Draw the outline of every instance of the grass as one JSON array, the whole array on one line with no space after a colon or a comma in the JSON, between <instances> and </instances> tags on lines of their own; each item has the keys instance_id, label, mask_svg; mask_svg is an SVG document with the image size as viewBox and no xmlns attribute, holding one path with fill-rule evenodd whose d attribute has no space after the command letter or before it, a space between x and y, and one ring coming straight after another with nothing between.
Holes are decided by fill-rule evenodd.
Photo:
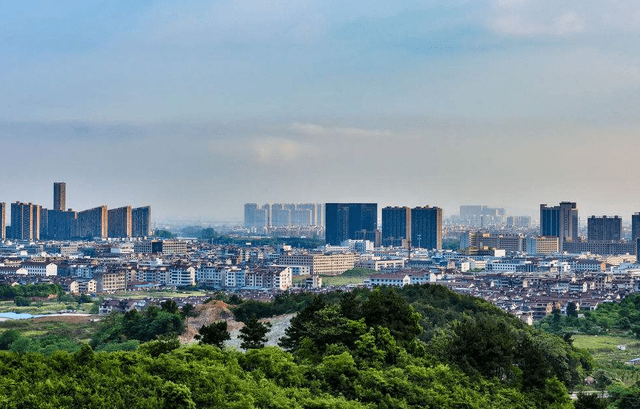
<instances>
[{"instance_id":1,"label":"grass","mask_svg":"<svg viewBox=\"0 0 640 409\"><path fill-rule=\"evenodd\" d=\"M65 310L75 309L75 312L82 313L89 313L92 303L79 304L74 302L64 303L53 300L50 301L36 302L32 302L30 306L16 306L13 301L0 301L0 312L5 312L28 313L34 315L56 313Z\"/></svg>"},{"instance_id":2,"label":"grass","mask_svg":"<svg viewBox=\"0 0 640 409\"><path fill-rule=\"evenodd\" d=\"M292 283L295 284L300 284L304 283L307 277L308 276L297 275L296 276L292 276Z\"/></svg>"},{"instance_id":3,"label":"grass","mask_svg":"<svg viewBox=\"0 0 640 409\"><path fill-rule=\"evenodd\" d=\"M362 284L364 280L373 274L377 273L376 271L364 268L353 268L340 275L336 276L322 276L323 282L323 286L344 286L354 284Z\"/></svg>"},{"instance_id":4,"label":"grass","mask_svg":"<svg viewBox=\"0 0 640 409\"><path fill-rule=\"evenodd\" d=\"M339 276L322 276L323 286L344 286L352 284L360 284L364 281L364 277L346 277L341 275Z\"/></svg>"},{"instance_id":5,"label":"grass","mask_svg":"<svg viewBox=\"0 0 640 409\"><path fill-rule=\"evenodd\" d=\"M48 335L56 335L65 337L75 342L88 342L97 329L99 323L95 322L72 323L60 321L24 320L9 320L0 322L0 333L10 330L17 330L22 336L33 337L38 337Z\"/></svg>"},{"instance_id":6,"label":"grass","mask_svg":"<svg viewBox=\"0 0 640 409\"><path fill-rule=\"evenodd\" d=\"M592 355L594 359L594 372L598 370L603 370L609 373L612 377L624 383L629 386L640 380L640 366L626 365L625 362L634 358L640 357L640 341L634 338L614 336L573 335L573 345L578 348L587 349ZM618 345L625 345L625 350L618 349Z\"/></svg>"}]
</instances>

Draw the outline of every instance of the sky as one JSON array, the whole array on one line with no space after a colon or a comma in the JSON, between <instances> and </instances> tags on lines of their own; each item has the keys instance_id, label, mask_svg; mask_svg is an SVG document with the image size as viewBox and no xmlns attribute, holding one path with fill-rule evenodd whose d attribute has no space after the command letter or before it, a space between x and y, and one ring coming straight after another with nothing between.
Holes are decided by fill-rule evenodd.
<instances>
[{"instance_id":1,"label":"sky","mask_svg":"<svg viewBox=\"0 0 640 409\"><path fill-rule=\"evenodd\" d=\"M459 205L478 204L505 207L508 214L538 216L539 203L577 202L583 220L592 215L620 215L625 220L640 209L640 2L617 0L479 0L363 1L305 0L157 1L35 0L20 2L0 0L0 202L28 201L51 208L53 181L67 182L67 205L77 210L98 206L151 205L156 220L241 221L245 202L375 202L384 205L442 206L445 217L458 213Z\"/></svg>"}]
</instances>

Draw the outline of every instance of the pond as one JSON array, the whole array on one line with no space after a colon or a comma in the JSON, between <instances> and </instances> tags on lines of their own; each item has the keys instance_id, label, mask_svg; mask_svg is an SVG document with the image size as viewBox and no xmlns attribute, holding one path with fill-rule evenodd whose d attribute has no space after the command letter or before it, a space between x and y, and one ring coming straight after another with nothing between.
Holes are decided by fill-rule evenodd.
<instances>
[{"instance_id":1,"label":"pond","mask_svg":"<svg viewBox=\"0 0 640 409\"><path fill-rule=\"evenodd\" d=\"M0 319L25 319L35 317L31 314L25 313L23 313L5 312L7 313L0 313Z\"/></svg>"}]
</instances>

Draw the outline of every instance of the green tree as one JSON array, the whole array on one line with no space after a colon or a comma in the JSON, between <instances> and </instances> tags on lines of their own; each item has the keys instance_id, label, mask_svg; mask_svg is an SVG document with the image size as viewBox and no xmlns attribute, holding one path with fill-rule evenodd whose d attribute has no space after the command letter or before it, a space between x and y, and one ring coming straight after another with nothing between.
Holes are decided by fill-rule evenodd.
<instances>
[{"instance_id":1,"label":"green tree","mask_svg":"<svg viewBox=\"0 0 640 409\"><path fill-rule=\"evenodd\" d=\"M161 336L156 340L145 343L139 346L139 350L144 353L153 357L156 357L162 354L168 353L174 350L179 348L181 344L177 337L165 336Z\"/></svg>"},{"instance_id":2,"label":"green tree","mask_svg":"<svg viewBox=\"0 0 640 409\"><path fill-rule=\"evenodd\" d=\"M362 317L362 304L358 296L355 291L351 291L343 293L340 302L340 310L341 314L347 318L352 320L356 320Z\"/></svg>"},{"instance_id":3,"label":"green tree","mask_svg":"<svg viewBox=\"0 0 640 409\"><path fill-rule=\"evenodd\" d=\"M267 340L266 334L271 330L271 322L261 323L254 315L250 320L245 323L245 326L241 328L239 338L242 339L241 348L246 350L263 348Z\"/></svg>"},{"instance_id":4,"label":"green tree","mask_svg":"<svg viewBox=\"0 0 640 409\"><path fill-rule=\"evenodd\" d=\"M180 409L195 409L196 405L192 398L192 394L188 386L181 384L177 384L169 381L164 384L162 391L162 395L165 401L163 408Z\"/></svg>"},{"instance_id":5,"label":"green tree","mask_svg":"<svg viewBox=\"0 0 640 409\"><path fill-rule=\"evenodd\" d=\"M179 308L176 302L170 299L165 301L161 303L161 307L162 311L164 311L168 312L172 314L176 314L179 312Z\"/></svg>"},{"instance_id":6,"label":"green tree","mask_svg":"<svg viewBox=\"0 0 640 409\"><path fill-rule=\"evenodd\" d=\"M595 385L599 390L603 391L609 386L615 382L611 374L603 370L597 370L593 376L595 380Z\"/></svg>"},{"instance_id":7,"label":"green tree","mask_svg":"<svg viewBox=\"0 0 640 409\"><path fill-rule=\"evenodd\" d=\"M581 392L578 393L576 401L574 403L574 409L607 409L608 403L606 399L599 398L596 394L586 394Z\"/></svg>"},{"instance_id":8,"label":"green tree","mask_svg":"<svg viewBox=\"0 0 640 409\"><path fill-rule=\"evenodd\" d=\"M196 317L197 315L196 310L195 312L195 307L193 304L187 303L182 308L180 312L183 318L192 317Z\"/></svg>"},{"instance_id":9,"label":"green tree","mask_svg":"<svg viewBox=\"0 0 640 409\"><path fill-rule=\"evenodd\" d=\"M416 313L411 305L393 289L384 289L376 288L369 296L367 300L362 306L363 316L366 324L371 327L380 326L388 328L395 339L401 343L407 343L422 333L424 329L419 325L421 317L420 314Z\"/></svg>"},{"instance_id":10,"label":"green tree","mask_svg":"<svg viewBox=\"0 0 640 409\"><path fill-rule=\"evenodd\" d=\"M162 238L169 239L173 238L174 236L172 233L166 230L157 230L154 232L154 236L158 238Z\"/></svg>"},{"instance_id":11,"label":"green tree","mask_svg":"<svg viewBox=\"0 0 640 409\"><path fill-rule=\"evenodd\" d=\"M206 239L208 240L217 237L217 235L214 229L212 228L204 228L206 229L202 229L199 236L202 239Z\"/></svg>"},{"instance_id":12,"label":"green tree","mask_svg":"<svg viewBox=\"0 0 640 409\"><path fill-rule=\"evenodd\" d=\"M12 343L21 337L20 333L18 331L14 330L7 330L0 335L0 350L9 350L10 348Z\"/></svg>"},{"instance_id":13,"label":"green tree","mask_svg":"<svg viewBox=\"0 0 640 409\"><path fill-rule=\"evenodd\" d=\"M279 339L278 344L283 348L292 352L296 351L300 347L302 339L309 334L306 327L308 322L314 321L317 312L325 308L326 304L322 296L315 296L311 304L310 304L291 319L290 324L285 330L285 336Z\"/></svg>"},{"instance_id":14,"label":"green tree","mask_svg":"<svg viewBox=\"0 0 640 409\"><path fill-rule=\"evenodd\" d=\"M567 305L567 310L566 315L570 317L578 317L577 306L575 302L569 302Z\"/></svg>"},{"instance_id":15,"label":"green tree","mask_svg":"<svg viewBox=\"0 0 640 409\"><path fill-rule=\"evenodd\" d=\"M561 321L562 323L562 318L560 310L558 308L554 308L552 313L552 317L553 327L556 331L560 329Z\"/></svg>"},{"instance_id":16,"label":"green tree","mask_svg":"<svg viewBox=\"0 0 640 409\"><path fill-rule=\"evenodd\" d=\"M21 296L17 296L14 298L14 302L16 306L29 306L31 303L31 301L27 298Z\"/></svg>"},{"instance_id":17,"label":"green tree","mask_svg":"<svg viewBox=\"0 0 640 409\"><path fill-rule=\"evenodd\" d=\"M220 348L224 348L224 342L231 339L226 321L219 321L208 325L204 325L199 329L199 333L194 338L198 340L204 344L208 344L216 346Z\"/></svg>"}]
</instances>

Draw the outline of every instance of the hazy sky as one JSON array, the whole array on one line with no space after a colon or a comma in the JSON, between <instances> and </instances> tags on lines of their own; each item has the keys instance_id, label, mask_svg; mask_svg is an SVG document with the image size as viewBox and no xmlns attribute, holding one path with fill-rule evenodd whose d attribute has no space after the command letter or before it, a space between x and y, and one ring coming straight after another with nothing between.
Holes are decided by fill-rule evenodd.
<instances>
[{"instance_id":1,"label":"hazy sky","mask_svg":"<svg viewBox=\"0 0 640 409\"><path fill-rule=\"evenodd\" d=\"M2 147L0 201L32 201L51 208L53 181L67 181L67 205L79 210L99 205L151 205L156 219L241 220L244 202L302 202L363 201L389 205L433 205L443 207L445 216L457 213L460 204L504 205L510 214L537 214L539 204L577 201L582 219L592 214L617 214L626 219L640 208L640 2L611 0L337 1L330 0L230 1L0 1L0 139Z\"/></svg>"}]
</instances>

